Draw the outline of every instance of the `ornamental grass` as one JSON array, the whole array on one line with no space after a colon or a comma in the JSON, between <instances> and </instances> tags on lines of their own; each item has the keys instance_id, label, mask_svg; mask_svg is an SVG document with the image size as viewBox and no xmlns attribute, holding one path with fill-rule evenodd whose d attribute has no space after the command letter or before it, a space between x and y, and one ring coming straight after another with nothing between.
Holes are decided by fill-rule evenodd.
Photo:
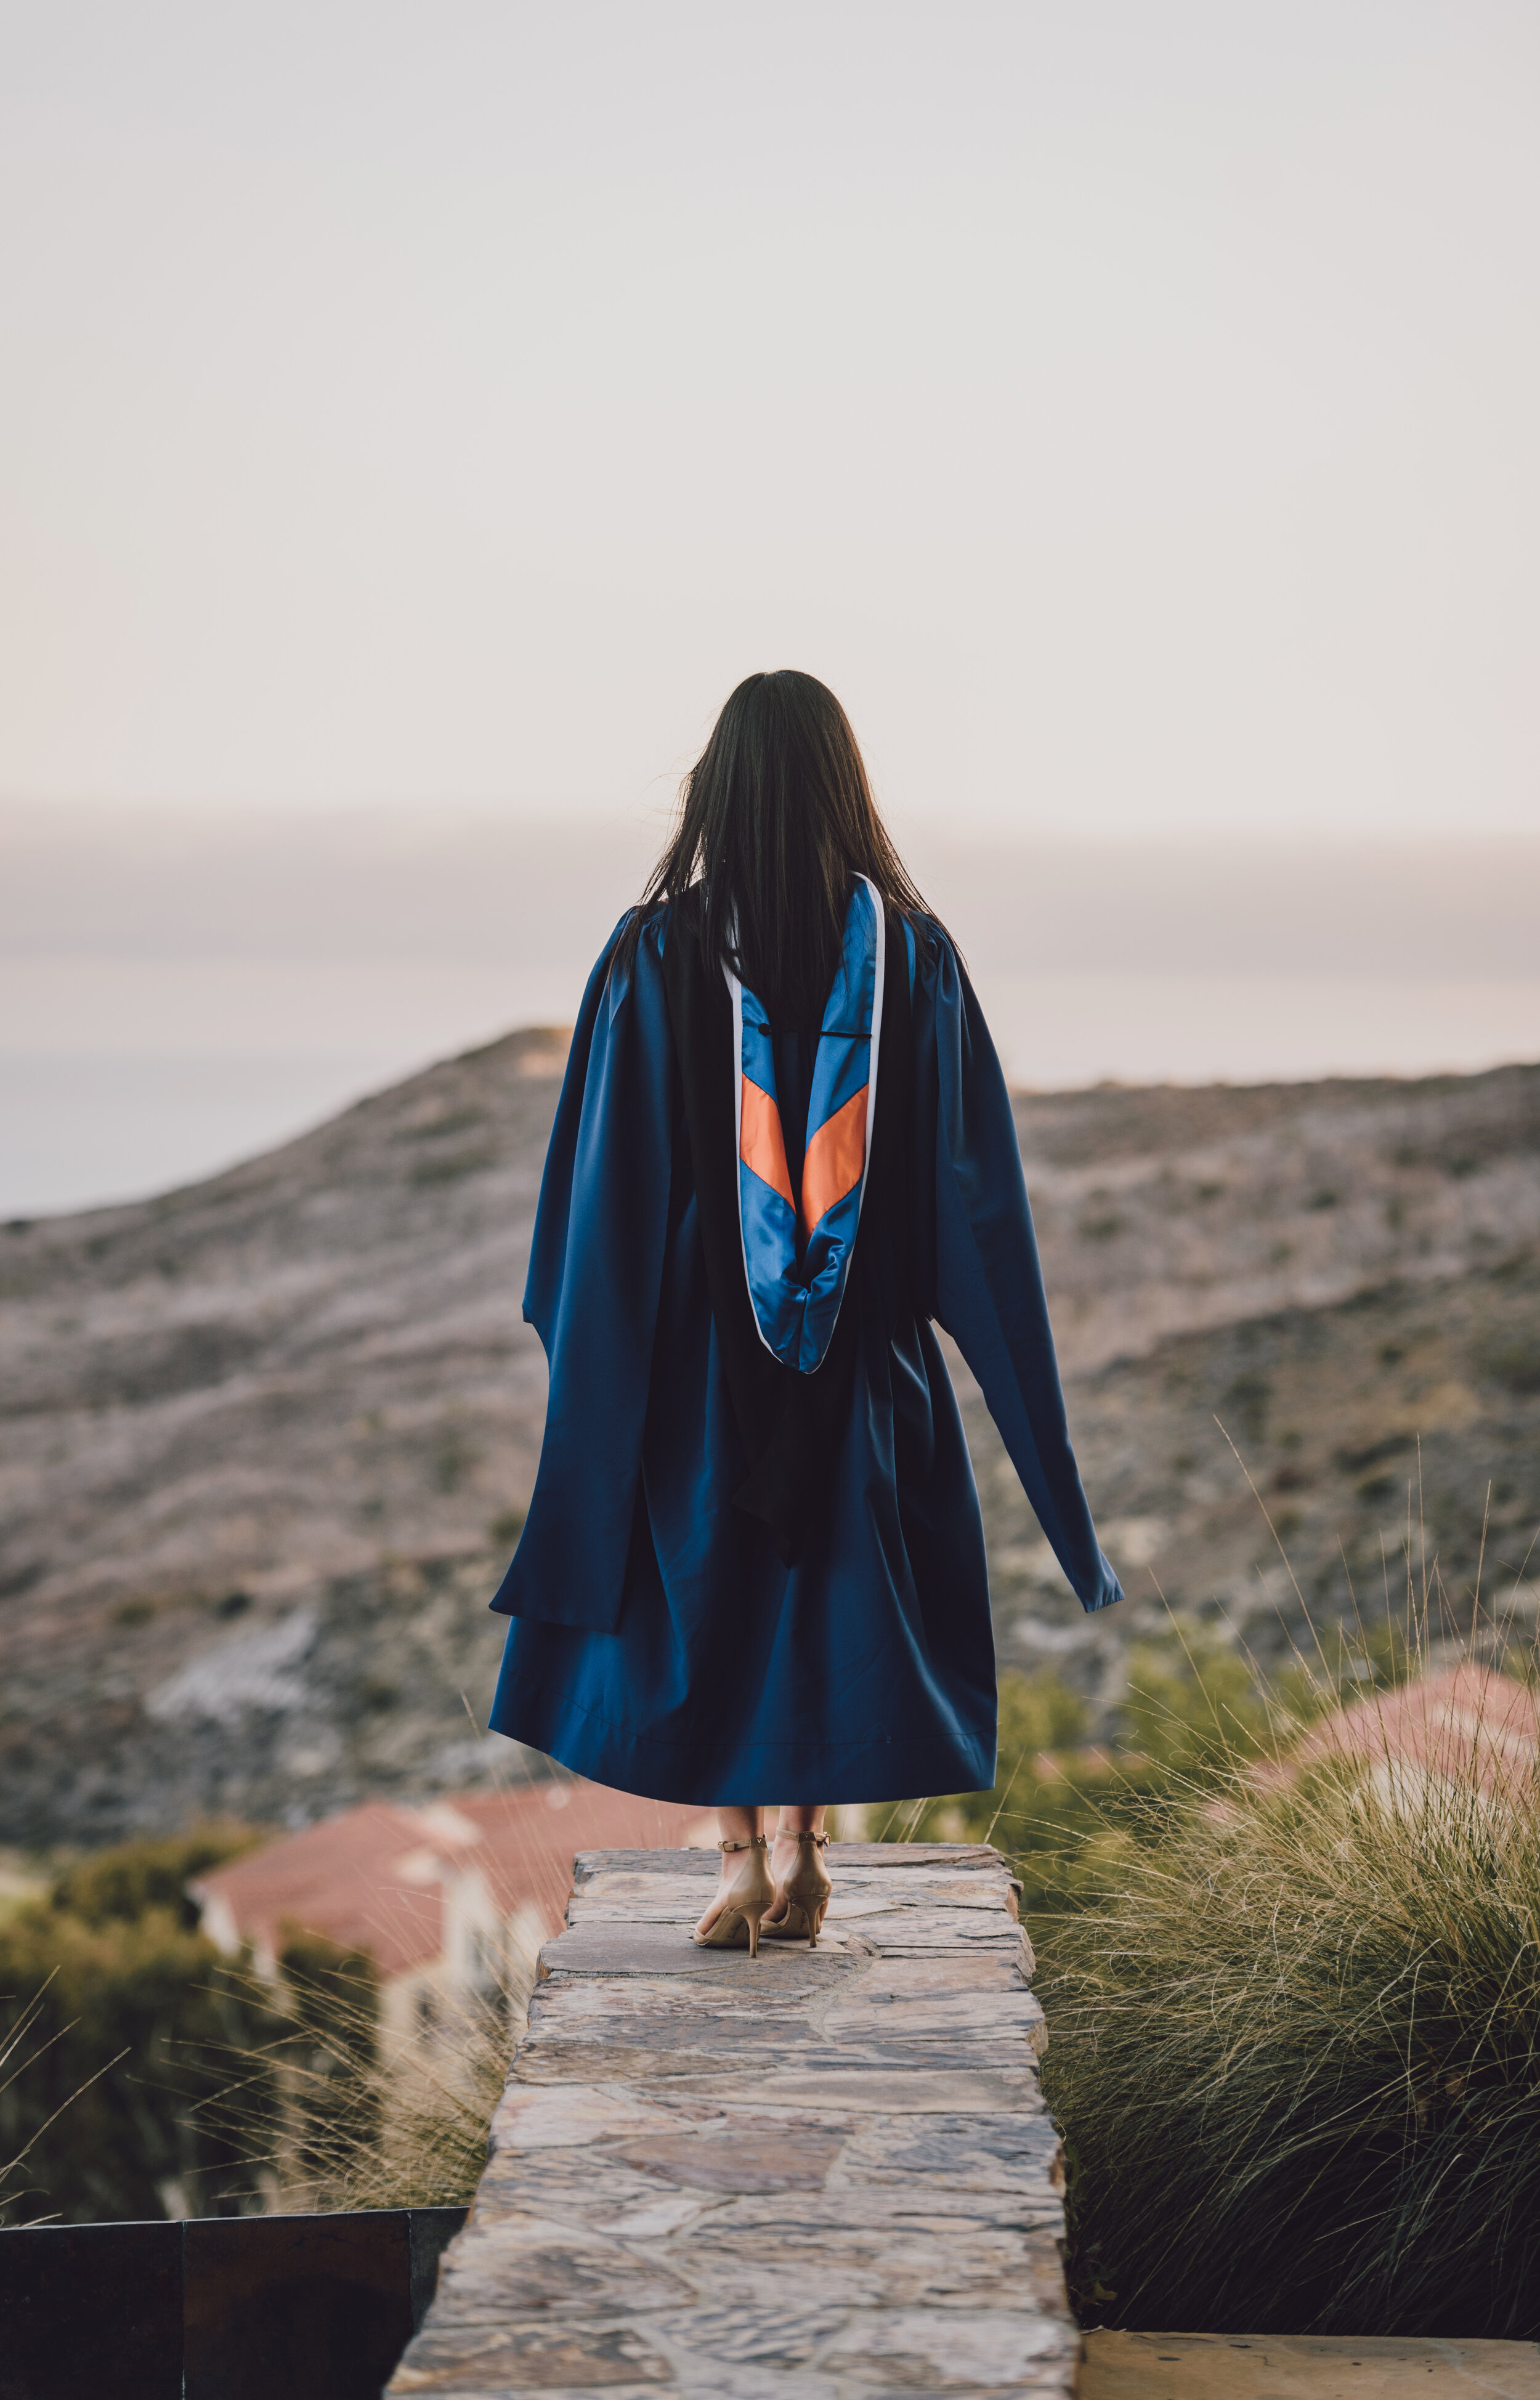
<instances>
[{"instance_id":1,"label":"ornamental grass","mask_svg":"<svg viewBox=\"0 0 1540 2400\"><path fill-rule=\"evenodd\" d=\"M1540 2337L1540 1790L1533 1654L1473 1612L1465 1642L1447 1639L1448 1605L1436 1579L1414 1597L1404 1626L1346 1647L1331 1675L1315 1659L1263 1700L1269 1727L1215 1706L1210 1751L1115 1802L1083 1843L1075 1907L1056 1920L1037 1984L1052 2028L1044 2091L1065 2131L1070 2167L1070 2270L1083 2321L1150 2330L1527 2339Z\"/></svg>"},{"instance_id":2,"label":"ornamental grass","mask_svg":"<svg viewBox=\"0 0 1540 2400\"><path fill-rule=\"evenodd\" d=\"M1409 1528L1403 1603L1317 1642L1281 1676L1261 1676L1220 1625L1172 1616L1167 1638L1129 1647L1125 1695L1103 1747L1086 1747L1084 1710L1051 1677L1002 1678L1000 1775L993 1792L893 1810L888 1838L989 1838L1015 1861L1050 2033L1043 2090L1066 2137L1070 2280L1082 2323L1152 2331L1540 2339L1540 1677L1522 1627L1536 1600L1526 1559L1493 1607L1468 1591L1455 1608Z\"/></svg>"},{"instance_id":3,"label":"ornamental grass","mask_svg":"<svg viewBox=\"0 0 1540 2400\"><path fill-rule=\"evenodd\" d=\"M483 1996L467 1994L428 2025L395 2033L381 2025L372 1962L310 1937L292 1943L283 1957L280 1983L265 1990L276 2035L258 2059L246 2059L201 2114L221 2137L241 2152L250 2180L249 2203L285 2213L375 2210L470 2204L485 2164L488 2131L524 2020L531 1977L517 1972L507 1986Z\"/></svg>"},{"instance_id":4,"label":"ornamental grass","mask_svg":"<svg viewBox=\"0 0 1540 2400\"><path fill-rule=\"evenodd\" d=\"M1290 1784L1236 1772L1220 1795L1193 1796L1148 1849L1129 1841L1101 1900L1063 1921L1040 1989L1053 2031L1045 2089L1069 2137L1075 2274L1089 2318L1143 2329L1528 2338L1540 2335L1540 1799L1533 1765L1503 1792L1483 1791L1473 1775L1374 1773L1345 1759L1316 1765Z\"/></svg>"}]
</instances>

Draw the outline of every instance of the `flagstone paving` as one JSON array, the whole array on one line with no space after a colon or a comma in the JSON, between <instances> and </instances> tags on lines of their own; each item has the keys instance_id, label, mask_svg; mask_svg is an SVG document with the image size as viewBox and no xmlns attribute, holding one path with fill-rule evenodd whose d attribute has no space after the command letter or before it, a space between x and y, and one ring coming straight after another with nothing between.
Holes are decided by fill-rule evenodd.
<instances>
[{"instance_id":1,"label":"flagstone paving","mask_svg":"<svg viewBox=\"0 0 1540 2400\"><path fill-rule=\"evenodd\" d=\"M765 1943L759 1959L689 1943L717 1871L715 1852L596 1852L579 1857L567 1930L548 1945L470 2222L444 2256L436 2301L388 2388L390 2398L667 2400L708 2393L732 2400L879 2400L885 2393L979 2400L1074 2393L1081 2343L1062 2278L1061 2153L1035 2071L1046 2037L1008 1869L984 1846L848 1845L830 1850L836 1892L820 1944Z\"/></svg>"}]
</instances>

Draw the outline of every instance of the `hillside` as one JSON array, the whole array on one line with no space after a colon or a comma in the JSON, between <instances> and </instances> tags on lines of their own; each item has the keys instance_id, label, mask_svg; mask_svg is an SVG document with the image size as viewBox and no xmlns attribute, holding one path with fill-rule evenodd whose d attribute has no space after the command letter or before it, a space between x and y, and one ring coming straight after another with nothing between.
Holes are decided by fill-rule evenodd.
<instances>
[{"instance_id":1,"label":"hillside","mask_svg":"<svg viewBox=\"0 0 1540 2400\"><path fill-rule=\"evenodd\" d=\"M12 1225L0 1234L0 1841L97 1840L215 1808L298 1822L370 1791L460 1785L489 1770L470 1718L486 1706L498 1644L484 1604L509 1552L538 1453L545 1367L518 1300L565 1039L535 1030L436 1067L236 1171L145 1204ZM1473 1568L1487 1481L1494 1481L1490 1552L1517 1565L1540 1518L1540 1068L1458 1079L1018 1095L1017 1116L1087 1484L1131 1593L1227 1608L1264 1648L1295 1602L1254 1500L1212 1418L1221 1417L1283 1520L1298 1580L1314 1607L1345 1602L1342 1561L1379 1575L1379 1535L1405 1518L1404 1476L1421 1454L1427 1527L1455 1577ZM1050 1566L966 1375L958 1370L986 1506L1003 1655L1025 1664L1048 1657L1107 1698L1146 1604L1086 1626Z\"/></svg>"}]
</instances>

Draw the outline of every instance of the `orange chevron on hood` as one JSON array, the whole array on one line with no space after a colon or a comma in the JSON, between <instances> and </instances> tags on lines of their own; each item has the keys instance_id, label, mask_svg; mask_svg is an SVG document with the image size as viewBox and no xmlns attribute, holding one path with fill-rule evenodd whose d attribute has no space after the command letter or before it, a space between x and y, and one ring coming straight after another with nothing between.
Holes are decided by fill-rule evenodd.
<instances>
[{"instance_id":1,"label":"orange chevron on hood","mask_svg":"<svg viewBox=\"0 0 1540 2400\"><path fill-rule=\"evenodd\" d=\"M740 1158L761 1180L779 1193L794 1210L797 1205L786 1161L783 1130L776 1099L744 1075L742 1079L742 1111L740 1134Z\"/></svg>"},{"instance_id":2,"label":"orange chevron on hood","mask_svg":"<svg viewBox=\"0 0 1540 2400\"><path fill-rule=\"evenodd\" d=\"M869 1085L865 1085L821 1125L808 1141L802 1174L800 1220L804 1235L809 1237L823 1217L861 1182L865 1171L866 1125Z\"/></svg>"}]
</instances>

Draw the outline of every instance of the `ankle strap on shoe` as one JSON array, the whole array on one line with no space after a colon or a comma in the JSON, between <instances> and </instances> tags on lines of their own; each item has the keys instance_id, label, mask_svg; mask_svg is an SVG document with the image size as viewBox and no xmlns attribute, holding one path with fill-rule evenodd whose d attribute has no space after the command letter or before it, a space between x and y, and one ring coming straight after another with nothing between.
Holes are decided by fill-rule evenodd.
<instances>
[{"instance_id":1,"label":"ankle strap on shoe","mask_svg":"<svg viewBox=\"0 0 1540 2400\"><path fill-rule=\"evenodd\" d=\"M743 1840L720 1840L717 1844L719 1850L725 1853L754 1849L767 1849L769 1846L767 1837L761 1835Z\"/></svg>"},{"instance_id":2,"label":"ankle strap on shoe","mask_svg":"<svg viewBox=\"0 0 1540 2400\"><path fill-rule=\"evenodd\" d=\"M826 1834L810 1830L795 1832L788 1836L798 1843L812 1843L821 1848L828 1846L829 1837ZM786 1838L784 1834L778 1834L778 1838Z\"/></svg>"}]
</instances>

